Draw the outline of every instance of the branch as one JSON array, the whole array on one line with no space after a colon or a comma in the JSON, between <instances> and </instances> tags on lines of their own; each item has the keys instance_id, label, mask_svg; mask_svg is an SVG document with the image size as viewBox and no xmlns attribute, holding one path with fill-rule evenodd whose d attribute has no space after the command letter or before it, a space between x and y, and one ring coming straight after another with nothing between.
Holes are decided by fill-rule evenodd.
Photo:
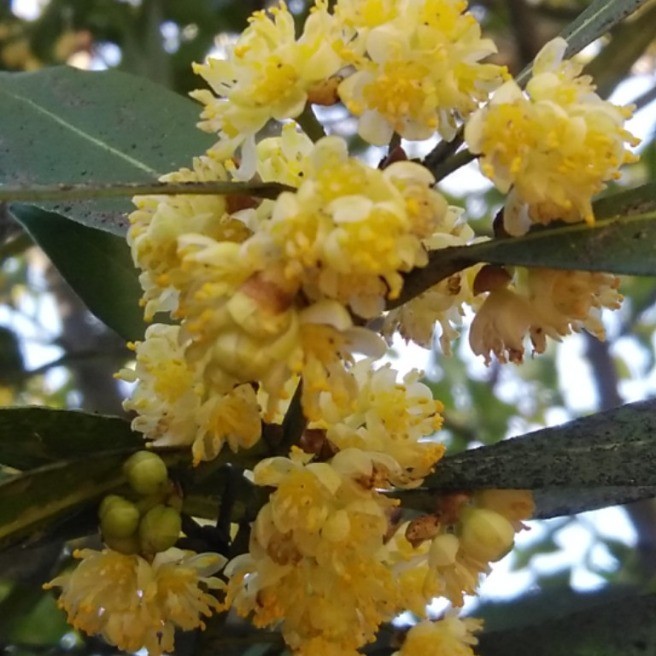
<instances>
[{"instance_id":1,"label":"branch","mask_svg":"<svg viewBox=\"0 0 656 656\"><path fill-rule=\"evenodd\" d=\"M18 186L0 185L0 201L26 202L47 201L74 201L137 196L142 195L179 195L183 194L206 195L244 195L275 199L282 191L294 191L294 188L279 183L227 182L181 182L98 183L60 183L49 185L22 185Z\"/></svg>"}]
</instances>

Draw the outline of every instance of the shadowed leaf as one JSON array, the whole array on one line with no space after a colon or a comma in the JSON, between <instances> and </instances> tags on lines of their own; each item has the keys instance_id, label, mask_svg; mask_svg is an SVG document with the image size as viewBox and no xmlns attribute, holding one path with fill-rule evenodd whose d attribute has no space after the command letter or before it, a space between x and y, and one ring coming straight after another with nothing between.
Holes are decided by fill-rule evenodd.
<instances>
[{"instance_id":1,"label":"shadowed leaf","mask_svg":"<svg viewBox=\"0 0 656 656\"><path fill-rule=\"evenodd\" d=\"M124 238L70 221L58 214L28 205L16 205L11 208L19 221L48 256L64 278L84 302L92 313L127 340L142 339L146 325L143 319L143 312L139 304L142 292L138 279L138 273L133 264L129 248Z\"/></svg>"},{"instance_id":2,"label":"shadowed leaf","mask_svg":"<svg viewBox=\"0 0 656 656\"><path fill-rule=\"evenodd\" d=\"M195 128L200 109L195 103L143 78L117 71L87 72L68 67L60 67L25 73L0 73L0 184L26 185L93 182L97 183L154 181L161 175L190 164L193 156L201 155L215 139ZM85 224L118 234L124 232L126 224L123 214L131 209L130 198L114 200L101 200L56 204L45 202L39 205Z\"/></svg>"}]
</instances>

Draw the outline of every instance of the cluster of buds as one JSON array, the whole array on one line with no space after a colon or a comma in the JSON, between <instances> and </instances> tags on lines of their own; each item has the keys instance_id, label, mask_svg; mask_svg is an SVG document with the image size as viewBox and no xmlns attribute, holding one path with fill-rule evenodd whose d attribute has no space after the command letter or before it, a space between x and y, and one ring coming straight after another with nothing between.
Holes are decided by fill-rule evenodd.
<instances>
[{"instance_id":1,"label":"cluster of buds","mask_svg":"<svg viewBox=\"0 0 656 656\"><path fill-rule=\"evenodd\" d=\"M109 548L124 554L140 554L151 557L157 553L165 551L176 544L181 532L181 513L182 499L178 494L168 476L168 470L162 458L150 451L138 451L124 463L123 470L134 496L134 500L114 494L105 497L100 505L98 514L103 541Z\"/></svg>"}]
</instances>

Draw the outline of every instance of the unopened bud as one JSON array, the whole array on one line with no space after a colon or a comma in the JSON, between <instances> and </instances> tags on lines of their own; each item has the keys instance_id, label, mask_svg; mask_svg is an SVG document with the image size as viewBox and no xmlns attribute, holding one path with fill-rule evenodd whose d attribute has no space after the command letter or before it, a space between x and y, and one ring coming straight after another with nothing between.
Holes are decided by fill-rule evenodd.
<instances>
[{"instance_id":1,"label":"unopened bud","mask_svg":"<svg viewBox=\"0 0 656 656\"><path fill-rule=\"evenodd\" d=\"M428 561L430 568L443 567L448 567L454 564L460 545L458 538L454 535L450 533L444 533L437 536L432 540L429 552Z\"/></svg>"},{"instance_id":2,"label":"unopened bud","mask_svg":"<svg viewBox=\"0 0 656 656\"><path fill-rule=\"evenodd\" d=\"M464 511L461 517L460 536L460 544L463 551L469 556L483 562L495 562L507 554L514 544L514 530L512 525L505 517L491 510L479 508L471 508Z\"/></svg>"},{"instance_id":3,"label":"unopened bud","mask_svg":"<svg viewBox=\"0 0 656 656\"><path fill-rule=\"evenodd\" d=\"M157 492L162 489L168 480L168 473L166 465L159 455L151 451L139 451L131 456L123 465L123 470L132 489L139 494L144 495L149 495Z\"/></svg>"},{"instance_id":4,"label":"unopened bud","mask_svg":"<svg viewBox=\"0 0 656 656\"><path fill-rule=\"evenodd\" d=\"M131 536L123 538L108 536L104 536L104 543L111 549L127 555L131 555L139 552L139 540L136 534Z\"/></svg>"},{"instance_id":5,"label":"unopened bud","mask_svg":"<svg viewBox=\"0 0 656 656\"><path fill-rule=\"evenodd\" d=\"M179 537L181 529L181 517L179 512L173 508L159 504L147 512L143 517L139 525L139 541L142 552L146 554L151 554L161 552L173 546Z\"/></svg>"},{"instance_id":6,"label":"unopened bud","mask_svg":"<svg viewBox=\"0 0 656 656\"><path fill-rule=\"evenodd\" d=\"M264 338L271 335L276 335L282 332L288 327L290 320L290 313L283 309L272 308L242 291L237 291L230 299L227 304L227 308L234 321L248 334L257 338Z\"/></svg>"},{"instance_id":7,"label":"unopened bud","mask_svg":"<svg viewBox=\"0 0 656 656\"><path fill-rule=\"evenodd\" d=\"M99 510L100 526L104 539L113 538L121 539L130 537L136 533L139 523L140 514L138 509L134 504L120 496L114 495L110 495L103 500Z\"/></svg>"}]
</instances>

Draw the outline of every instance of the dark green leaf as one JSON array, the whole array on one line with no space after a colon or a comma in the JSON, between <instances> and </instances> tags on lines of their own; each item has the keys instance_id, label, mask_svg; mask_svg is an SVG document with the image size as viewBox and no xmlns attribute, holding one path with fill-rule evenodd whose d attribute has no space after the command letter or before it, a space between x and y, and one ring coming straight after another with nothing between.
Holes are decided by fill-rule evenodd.
<instances>
[{"instance_id":1,"label":"dark green leaf","mask_svg":"<svg viewBox=\"0 0 656 656\"><path fill-rule=\"evenodd\" d=\"M561 36L567 40L568 46L565 56L570 57L577 53L598 38L605 34L621 21L645 4L648 0L594 0L584 11L561 32ZM531 67L527 67L517 78L518 82L524 83L528 77Z\"/></svg>"},{"instance_id":2,"label":"dark green leaf","mask_svg":"<svg viewBox=\"0 0 656 656\"><path fill-rule=\"evenodd\" d=\"M139 449L143 443L142 436L131 431L128 420L117 417L99 415L70 410L60 410L42 407L13 407L0 409L0 463L18 469L29 469L56 462L58 460L84 456L112 449Z\"/></svg>"},{"instance_id":3,"label":"dark green leaf","mask_svg":"<svg viewBox=\"0 0 656 656\"><path fill-rule=\"evenodd\" d=\"M534 498L536 506L534 517L544 519L594 510L614 505L621 505L644 499L656 497L656 486L607 486L603 487L584 488L576 487L563 487L534 490Z\"/></svg>"},{"instance_id":4,"label":"dark green leaf","mask_svg":"<svg viewBox=\"0 0 656 656\"><path fill-rule=\"evenodd\" d=\"M525 656L528 652L532 656L643 656L656 653L656 624L653 620L656 609L656 594L639 597L626 598L573 613L564 617L521 628L482 633L476 652L481 656Z\"/></svg>"},{"instance_id":5,"label":"dark green leaf","mask_svg":"<svg viewBox=\"0 0 656 656\"><path fill-rule=\"evenodd\" d=\"M605 272L636 275L656 275L656 182L600 199L594 205L597 222L592 226L582 223L560 225L535 229L526 235L516 238L495 239L469 246L453 247L430 252L427 268L415 270L407 275L401 296L388 304L389 308L397 307L442 280L461 270L479 262Z\"/></svg>"},{"instance_id":6,"label":"dark green leaf","mask_svg":"<svg viewBox=\"0 0 656 656\"><path fill-rule=\"evenodd\" d=\"M193 102L145 79L117 71L89 72L63 67L18 74L0 73L0 184L34 185L39 184L96 182L100 183L153 181L163 174L190 163L193 156L202 154L215 140L195 128L200 109ZM132 208L128 198L54 205L46 202L39 205L87 225L119 234L125 231L126 223L123 214Z\"/></svg>"},{"instance_id":7,"label":"dark green leaf","mask_svg":"<svg viewBox=\"0 0 656 656\"><path fill-rule=\"evenodd\" d=\"M0 484L0 546L4 547L24 538L37 539L41 529L67 513L97 499L120 485L124 481L120 466L126 457L126 452L115 452L96 455L73 461L64 461L43 467L15 477Z\"/></svg>"},{"instance_id":8,"label":"dark green leaf","mask_svg":"<svg viewBox=\"0 0 656 656\"><path fill-rule=\"evenodd\" d=\"M449 489L505 488L540 490L544 509L538 507L538 517L581 511L649 496L656 483L656 400L629 404L555 427L542 429L521 437L447 457L438 464L435 473L425 479L424 488L397 493L408 507L430 511L434 508L435 491ZM567 503L566 493L571 495L571 502ZM583 491L580 499L575 495Z\"/></svg>"},{"instance_id":9,"label":"dark green leaf","mask_svg":"<svg viewBox=\"0 0 656 656\"><path fill-rule=\"evenodd\" d=\"M145 328L142 309L139 304L142 292L138 279L138 273L132 262L129 248L124 238L70 221L58 214L27 205L15 205L12 209L18 219L51 260L65 279L86 304L90 311L124 338L129 340L142 339Z\"/></svg>"}]
</instances>

